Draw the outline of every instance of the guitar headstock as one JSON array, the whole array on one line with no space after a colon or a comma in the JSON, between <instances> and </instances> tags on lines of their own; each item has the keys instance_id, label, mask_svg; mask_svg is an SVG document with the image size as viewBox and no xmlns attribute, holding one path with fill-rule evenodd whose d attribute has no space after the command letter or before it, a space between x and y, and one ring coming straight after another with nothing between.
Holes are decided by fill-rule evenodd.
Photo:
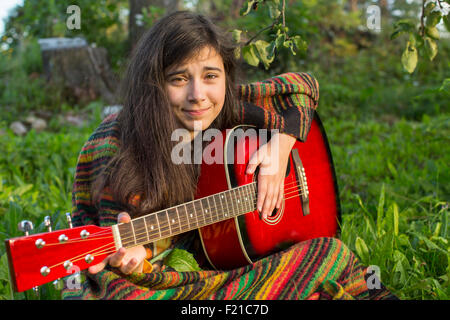
<instances>
[{"instance_id":1,"label":"guitar headstock","mask_svg":"<svg viewBox=\"0 0 450 320\"><path fill-rule=\"evenodd\" d=\"M66 214L70 229L52 231L50 218L46 216L44 223L48 232L30 235L34 225L29 221L23 221L19 223L19 230L24 232L25 236L13 238L5 240L5 244L7 253L12 284L16 292L21 292L52 281L71 275L76 272L86 269L90 266L100 262L107 256L116 250L114 239L111 227L100 227L93 225L72 228L70 214Z\"/></svg>"}]
</instances>

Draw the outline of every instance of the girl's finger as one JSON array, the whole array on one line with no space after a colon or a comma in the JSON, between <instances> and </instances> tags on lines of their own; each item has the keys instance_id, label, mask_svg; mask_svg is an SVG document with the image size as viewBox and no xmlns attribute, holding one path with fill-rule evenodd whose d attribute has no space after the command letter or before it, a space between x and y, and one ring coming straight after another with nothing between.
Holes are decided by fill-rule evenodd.
<instances>
[{"instance_id":1,"label":"girl's finger","mask_svg":"<svg viewBox=\"0 0 450 320\"><path fill-rule=\"evenodd\" d=\"M278 200L276 206L277 209L281 208L283 198L284 194L284 180L283 178L281 184L280 182L280 187L279 191Z\"/></svg>"},{"instance_id":2,"label":"girl's finger","mask_svg":"<svg viewBox=\"0 0 450 320\"><path fill-rule=\"evenodd\" d=\"M128 213L126 212L121 212L120 214L119 212L118 219L118 223L127 223L131 221L131 219Z\"/></svg>"},{"instance_id":3,"label":"girl's finger","mask_svg":"<svg viewBox=\"0 0 450 320\"><path fill-rule=\"evenodd\" d=\"M277 186L273 189L273 195L272 200L270 206L269 213L267 214L271 215L273 211L274 211L279 199L279 195L280 191L279 185L275 185Z\"/></svg>"},{"instance_id":4,"label":"girl's finger","mask_svg":"<svg viewBox=\"0 0 450 320\"><path fill-rule=\"evenodd\" d=\"M263 210L263 205L265 201L268 185L268 184L265 178L264 178L260 175L258 175L257 185L258 183L257 190L257 209L261 214Z\"/></svg>"},{"instance_id":5,"label":"girl's finger","mask_svg":"<svg viewBox=\"0 0 450 320\"><path fill-rule=\"evenodd\" d=\"M120 269L122 273L127 274L131 274L135 268L136 268L138 263L136 258L132 258L127 264L123 265L122 265Z\"/></svg>"},{"instance_id":6,"label":"girl's finger","mask_svg":"<svg viewBox=\"0 0 450 320\"><path fill-rule=\"evenodd\" d=\"M109 260L109 264L113 267L115 267L120 268L122 264L122 261L126 253L126 249L122 247L117 252L110 256Z\"/></svg>"},{"instance_id":7,"label":"girl's finger","mask_svg":"<svg viewBox=\"0 0 450 320\"><path fill-rule=\"evenodd\" d=\"M101 262L93 266L91 266L88 268L88 272L92 274L95 274L101 271L105 268L108 263L109 259L109 256L106 258Z\"/></svg>"},{"instance_id":8,"label":"girl's finger","mask_svg":"<svg viewBox=\"0 0 450 320\"><path fill-rule=\"evenodd\" d=\"M268 215L272 212L270 211L271 209L272 201L274 194L274 189L272 184L268 182L267 191L265 195L264 204L262 209L263 217L264 219L268 217Z\"/></svg>"},{"instance_id":9,"label":"girl's finger","mask_svg":"<svg viewBox=\"0 0 450 320\"><path fill-rule=\"evenodd\" d=\"M260 150L256 150L250 159L247 166L246 173L247 174L253 174L258 166L261 162L259 151Z\"/></svg>"}]
</instances>

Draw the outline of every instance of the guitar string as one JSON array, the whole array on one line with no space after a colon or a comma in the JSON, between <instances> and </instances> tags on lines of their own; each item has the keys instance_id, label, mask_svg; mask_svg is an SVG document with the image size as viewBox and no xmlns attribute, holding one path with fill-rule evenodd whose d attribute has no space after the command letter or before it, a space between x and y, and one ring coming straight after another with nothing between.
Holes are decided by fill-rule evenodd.
<instances>
[{"instance_id":1,"label":"guitar string","mask_svg":"<svg viewBox=\"0 0 450 320\"><path fill-rule=\"evenodd\" d=\"M86 254L90 254L94 256L98 256L107 253L111 253L116 251L115 245L114 241L110 243L102 246L95 249L76 256L69 260L75 261L73 262L78 261L83 259ZM82 241L97 240L106 238L110 238L115 239L112 237L99 237L97 236L103 233L107 233L110 231L101 231L92 235L97 237L91 237L87 239L71 240L70 242L73 243ZM126 236L121 238L123 242L127 242L126 239L132 237L136 239L144 233L140 233L132 235L127 237L128 232L126 232L122 235ZM189 219L179 219L178 226L179 231L186 226L191 226L191 223L180 225ZM170 229L170 224L167 219L167 224L160 226L158 233L162 234L166 229ZM248 205L244 203L237 205L239 211L240 210L245 209L244 205ZM297 193L302 188L298 188L295 192L285 192L284 195L289 195L293 193ZM257 184L254 182L249 184L238 187L238 188L247 186L251 186ZM50 269L64 263L65 261L54 265L50 267ZM299 185L289 188L284 190L289 190L296 189ZM284 198L285 201L297 197L296 195L292 197ZM286 186L299 181L294 181L286 184L284 185ZM206 217L202 221L208 225ZM52 244L47 245L54 245L65 244L63 243L56 243ZM220 206L213 207L209 207L209 209L213 208L216 209ZM148 231L146 231L147 239L149 239ZM225 218L216 222L218 222L223 220L227 220L229 218ZM99 251L101 248L111 246L104 249ZM149 242L153 242L160 239L156 239ZM194 229L199 227L197 221L197 227L192 228ZM192 205L196 211L195 204ZM226 205L228 210L229 208L228 203ZM134 241L134 245L137 245L136 241ZM232 212L231 217L235 216ZM229 190L236 190L237 188ZM252 193L251 196L255 196ZM221 205L222 209L223 207L222 203ZM216 212L216 218L218 213ZM256 205L255 201L253 204ZM234 209L233 204L232 207ZM229 211L226 213L230 213ZM236 215L240 215L239 213ZM255 192L255 187L254 190ZM247 211L250 212L252 211Z\"/></svg>"},{"instance_id":2,"label":"guitar string","mask_svg":"<svg viewBox=\"0 0 450 320\"><path fill-rule=\"evenodd\" d=\"M195 224L195 222L188 222L193 220L187 219L187 211L184 211L185 215L179 218L178 222L172 222L172 225L169 221L171 220L165 219L164 223L159 223L159 228L153 229L152 233L145 231L141 233L131 232L129 231L121 232L121 238L122 242L128 242L129 239L134 238L145 238L149 239L150 234L157 235L155 234L161 233L161 235L169 230L169 234L174 233L170 231L173 225L173 229L177 229L180 231L186 227ZM216 222L229 219L231 217L242 214L246 212L251 212L255 210L245 209L245 206L251 205L251 202L241 202L241 204L237 204L238 210L243 212L242 213L234 214L235 210L232 204L232 211L229 210L228 205L226 205L228 211L222 213L222 219L217 220L218 215L218 211L216 210ZM210 218L204 216L203 214L203 219L196 223L197 227L191 228L194 229L206 225L210 224L214 219L210 213ZM208 209L212 212L214 211L210 209L216 209L223 206L210 206ZM285 193L285 196L298 193L293 191ZM253 208L256 204L257 199L253 199ZM142 217L134 219L135 222L138 219L147 218L147 216ZM197 213L197 209L194 204L194 209ZM144 221L145 226L140 228L145 229L146 222ZM286 200L293 198L291 197L289 198L283 198ZM140 227L138 225L137 227L134 225L135 229ZM241 211L244 209L249 211ZM132 242L136 243L135 241Z\"/></svg>"},{"instance_id":3,"label":"guitar string","mask_svg":"<svg viewBox=\"0 0 450 320\"><path fill-rule=\"evenodd\" d=\"M51 243L46 245L53 246L61 244L67 244L79 242L83 241L96 240L102 239L99 235L108 234L110 231L101 231L92 235L88 239L76 238L67 241L62 243ZM177 229L183 228L189 225L196 224L192 222L185 223L190 220L187 217L187 211L184 211L185 215L181 215L182 218L179 218L178 223ZM160 224L160 228L156 229L153 233L159 233L158 230L161 230L161 233L165 233L170 226L170 224L167 219L164 224ZM144 234L144 233L137 234L135 233L130 235L126 232L122 235L126 236L122 238L125 242L130 238ZM216 219L218 216L217 208L221 209L220 208L224 209L222 204L215 206L209 206L210 213L216 210ZM228 219L228 215L230 215L229 205L226 203L227 211L222 214L223 220ZM206 220L212 220L210 217L209 219L204 216L196 225L209 224ZM242 203L237 205L239 211L246 208L244 206L250 205L250 203L240 202ZM139 219L146 218L149 216L144 216L144 217L133 219L133 221L137 221ZM234 207L232 204L231 218L233 217ZM291 191L289 192L285 192L285 196L294 193ZM194 211L197 212L196 204L193 204ZM293 187L285 189L287 190L291 190L296 188L297 186ZM249 186L252 184L247 184L245 186ZM293 192L301 190L301 188ZM149 233L147 230L145 234ZM252 198L253 194L249 197ZM257 203L254 201L254 205ZM288 184L295 183L292 182ZM253 199L255 201L258 199ZM255 210L251 210L250 212Z\"/></svg>"},{"instance_id":4,"label":"guitar string","mask_svg":"<svg viewBox=\"0 0 450 320\"><path fill-rule=\"evenodd\" d=\"M147 222L142 226L132 225L137 229L146 229L142 232L124 231L121 232L121 239L123 243L131 244L131 243L135 244L138 242L150 242L150 236L160 234L160 238L164 238L167 235L178 233L178 231L185 232L185 228L194 225L193 229L206 225L211 224L214 220L219 221L229 219L229 216L232 217L236 216L234 206L232 205L232 210L230 215L230 209L228 205L226 205L228 211L222 213L222 219L217 219L219 214L217 209L222 207L222 205L218 206L211 206L206 210L210 209L210 218L203 216L203 219L199 220L198 219L196 224L187 218L187 211L183 212L186 214L178 215L178 221L175 226L174 223L171 224L169 219L165 219L164 223L159 223L159 227L150 232L148 231ZM239 212L243 212L236 215L244 214L246 209L248 213L256 210L251 207L248 210L247 206L252 204L251 202L242 202L239 204L235 203ZM288 192L284 194L287 196L298 192ZM255 207L257 199L253 199L253 206ZM138 219L147 218L147 216L134 219L134 223ZM139 241L128 241L131 239L139 239ZM193 207L196 212L198 211L194 203ZM211 214L216 210L214 219ZM178 230L173 233L171 229ZM250 195L250 201L252 198Z\"/></svg>"},{"instance_id":5,"label":"guitar string","mask_svg":"<svg viewBox=\"0 0 450 320\"><path fill-rule=\"evenodd\" d=\"M91 254L92 256L97 257L103 255L107 255L111 253L117 252L114 242L112 242L107 244L93 250L85 252L86 253L81 254L70 259L71 262L76 262L84 259L87 254ZM64 263L65 261L54 265L49 268L53 268ZM297 197L295 196L291 197L284 199L287 200ZM100 250L102 247L103 249L104 250ZM103 248L104 247L105 247L107 248Z\"/></svg>"},{"instance_id":6,"label":"guitar string","mask_svg":"<svg viewBox=\"0 0 450 320\"><path fill-rule=\"evenodd\" d=\"M72 239L65 242L63 243L66 244L73 243L81 241L86 241L90 240L101 239L100 237L93 237L94 235L97 236L105 235L109 233L109 231L101 231L91 235L92 236L88 238L90 239L86 239L80 238L82 237ZM303 190L300 188L296 188L300 186L301 185L296 185L294 186L289 188L285 188L285 194L286 195L290 193L286 191L288 191L297 190L295 191ZM195 212L197 212L197 209L195 207L195 202L201 199L197 199L193 201L182 205L176 206L181 207L186 205L190 203L193 205ZM225 191L225 192L230 191L236 190L236 189L248 186L255 184L255 182L240 186L236 188ZM133 219L133 221L135 221L139 219L146 218L151 215L154 215L161 212L162 211L158 212L155 212L150 214L143 217ZM284 184L287 186L298 182L298 180ZM219 206L212 206L209 208L213 209L217 209L219 207L224 207L221 205ZM58 245L62 243L50 243L49 246L54 245ZM209 196L210 197L215 196L220 194L219 192L218 194ZM166 210L175 209L177 208L175 207L174 207ZM227 210L226 214L230 212L227 207L228 212ZM188 219L184 220L188 222ZM203 219L204 222L207 219ZM187 212L185 211L185 212L187 216Z\"/></svg>"}]
</instances>

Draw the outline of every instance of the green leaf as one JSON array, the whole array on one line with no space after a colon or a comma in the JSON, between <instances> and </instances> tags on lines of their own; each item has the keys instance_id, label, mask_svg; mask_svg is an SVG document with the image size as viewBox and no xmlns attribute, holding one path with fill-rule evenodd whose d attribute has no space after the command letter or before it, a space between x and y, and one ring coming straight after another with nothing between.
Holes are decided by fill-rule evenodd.
<instances>
[{"instance_id":1,"label":"green leaf","mask_svg":"<svg viewBox=\"0 0 450 320\"><path fill-rule=\"evenodd\" d=\"M286 37L287 36L283 33L278 33L277 36L276 41L275 39L276 48L281 48L281 47L285 41Z\"/></svg>"},{"instance_id":2,"label":"green leaf","mask_svg":"<svg viewBox=\"0 0 450 320\"><path fill-rule=\"evenodd\" d=\"M33 184L28 184L21 186L15 189L14 192L15 195L21 196L33 188Z\"/></svg>"},{"instance_id":3,"label":"green leaf","mask_svg":"<svg viewBox=\"0 0 450 320\"><path fill-rule=\"evenodd\" d=\"M293 37L292 38L293 42L297 50L301 52L305 52L306 51L308 46L307 45L306 41L305 41L300 37L302 36L297 35Z\"/></svg>"},{"instance_id":4,"label":"green leaf","mask_svg":"<svg viewBox=\"0 0 450 320\"><path fill-rule=\"evenodd\" d=\"M174 269L178 272L193 271L201 271L201 270L197 262L194 258L192 254L185 250L174 248L170 253L164 260L164 264Z\"/></svg>"},{"instance_id":5,"label":"green leaf","mask_svg":"<svg viewBox=\"0 0 450 320\"><path fill-rule=\"evenodd\" d=\"M398 205L395 203L392 204L393 216L393 227L394 235L397 236L398 236L399 232L399 212Z\"/></svg>"},{"instance_id":6,"label":"green leaf","mask_svg":"<svg viewBox=\"0 0 450 320\"><path fill-rule=\"evenodd\" d=\"M398 175L398 173L395 167L388 158L387 163L388 169L394 178L396 178Z\"/></svg>"},{"instance_id":7,"label":"green leaf","mask_svg":"<svg viewBox=\"0 0 450 320\"><path fill-rule=\"evenodd\" d=\"M377 210L377 234L379 238L381 235L382 226L384 209L385 197L385 187L383 183L382 186L379 199Z\"/></svg>"},{"instance_id":8,"label":"green leaf","mask_svg":"<svg viewBox=\"0 0 450 320\"><path fill-rule=\"evenodd\" d=\"M433 11L427 16L426 25L428 27L435 27L440 21L441 17L441 13L438 11Z\"/></svg>"},{"instance_id":9,"label":"green leaf","mask_svg":"<svg viewBox=\"0 0 450 320\"><path fill-rule=\"evenodd\" d=\"M433 2L429 2L426 6L425 8L424 15L427 16L431 13L431 12L436 6L437 5Z\"/></svg>"},{"instance_id":10,"label":"green leaf","mask_svg":"<svg viewBox=\"0 0 450 320\"><path fill-rule=\"evenodd\" d=\"M243 16L247 15L251 10L252 9L254 4L259 2L257 1L259 0L248 0L246 4L248 6L246 7L242 7L240 13Z\"/></svg>"},{"instance_id":11,"label":"green leaf","mask_svg":"<svg viewBox=\"0 0 450 320\"><path fill-rule=\"evenodd\" d=\"M435 27L426 27L425 30L426 34L431 38L437 40L439 40L440 36L438 29Z\"/></svg>"},{"instance_id":12,"label":"green leaf","mask_svg":"<svg viewBox=\"0 0 450 320\"><path fill-rule=\"evenodd\" d=\"M274 20L275 19L276 19L280 16L281 12L279 9L279 5L280 1L278 0L266 0L266 4L268 5L270 18Z\"/></svg>"},{"instance_id":13,"label":"green leaf","mask_svg":"<svg viewBox=\"0 0 450 320\"><path fill-rule=\"evenodd\" d=\"M274 61L274 56L271 56L271 58L269 58L270 53L269 52L268 53L269 43L263 40L259 40L253 43L256 49L259 60L262 61L267 70L270 65L270 63Z\"/></svg>"},{"instance_id":14,"label":"green leaf","mask_svg":"<svg viewBox=\"0 0 450 320\"><path fill-rule=\"evenodd\" d=\"M255 46L252 44L250 44L250 45L242 47L241 51L243 58L248 64L256 67L259 63L259 59L257 56Z\"/></svg>"},{"instance_id":15,"label":"green leaf","mask_svg":"<svg viewBox=\"0 0 450 320\"><path fill-rule=\"evenodd\" d=\"M450 94L450 78L448 78L444 80L442 85L439 90L440 91L445 93Z\"/></svg>"},{"instance_id":16,"label":"green leaf","mask_svg":"<svg viewBox=\"0 0 450 320\"><path fill-rule=\"evenodd\" d=\"M449 19L450 14L447 14L447 15L443 17L443 22L448 32L449 31L450 33L450 17Z\"/></svg>"},{"instance_id":17,"label":"green leaf","mask_svg":"<svg viewBox=\"0 0 450 320\"><path fill-rule=\"evenodd\" d=\"M410 73L414 72L415 69L417 65L418 59L418 55L416 47L412 45L410 41L407 41L407 46L405 50L402 55L401 61L403 66L406 71Z\"/></svg>"},{"instance_id":18,"label":"green leaf","mask_svg":"<svg viewBox=\"0 0 450 320\"><path fill-rule=\"evenodd\" d=\"M425 37L425 49L426 53L430 60L431 61L434 59L437 54L437 52L438 50L436 41L428 37Z\"/></svg>"},{"instance_id":19,"label":"green leaf","mask_svg":"<svg viewBox=\"0 0 450 320\"><path fill-rule=\"evenodd\" d=\"M241 30L236 29L232 31L232 37L234 42L236 43L240 43L242 30Z\"/></svg>"},{"instance_id":20,"label":"green leaf","mask_svg":"<svg viewBox=\"0 0 450 320\"><path fill-rule=\"evenodd\" d=\"M367 262L367 260L369 257L369 250L364 240L358 236L357 237L355 241L355 246L356 252L361 259L365 262Z\"/></svg>"},{"instance_id":21,"label":"green leaf","mask_svg":"<svg viewBox=\"0 0 450 320\"><path fill-rule=\"evenodd\" d=\"M267 49L268 51L268 56L266 56L270 59L272 59L273 56L274 58L276 47L276 41L274 40L275 41L271 41Z\"/></svg>"},{"instance_id":22,"label":"green leaf","mask_svg":"<svg viewBox=\"0 0 450 320\"><path fill-rule=\"evenodd\" d=\"M391 35L391 40L395 39L396 38L400 35L404 33L411 32L413 32L415 28L414 24L410 21L405 19L402 19L394 24L394 31Z\"/></svg>"}]
</instances>

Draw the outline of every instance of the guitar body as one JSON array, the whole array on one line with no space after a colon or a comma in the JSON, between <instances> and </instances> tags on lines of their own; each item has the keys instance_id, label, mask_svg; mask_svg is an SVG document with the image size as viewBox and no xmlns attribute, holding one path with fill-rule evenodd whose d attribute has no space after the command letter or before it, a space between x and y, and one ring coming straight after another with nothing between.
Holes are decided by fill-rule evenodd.
<instances>
[{"instance_id":1,"label":"guitar body","mask_svg":"<svg viewBox=\"0 0 450 320\"><path fill-rule=\"evenodd\" d=\"M325 132L316 112L306 142L296 141L289 160L285 181L285 194L282 206L266 219L262 220L258 212L254 211L220 222L200 228L199 231L204 251L211 265L217 269L231 269L252 263L261 258L286 248L296 243L318 237L337 237L339 232L340 210L339 197L332 158ZM200 198L251 183L256 181L256 176L245 174L248 162L260 142L257 135L235 139L231 130L224 138L224 164L208 164L202 163L196 198ZM298 182L302 179L302 166L304 170L304 182L307 186L308 193L306 199L304 193L305 187ZM243 154L245 161L238 161ZM294 154L298 155L300 160Z\"/></svg>"}]
</instances>

